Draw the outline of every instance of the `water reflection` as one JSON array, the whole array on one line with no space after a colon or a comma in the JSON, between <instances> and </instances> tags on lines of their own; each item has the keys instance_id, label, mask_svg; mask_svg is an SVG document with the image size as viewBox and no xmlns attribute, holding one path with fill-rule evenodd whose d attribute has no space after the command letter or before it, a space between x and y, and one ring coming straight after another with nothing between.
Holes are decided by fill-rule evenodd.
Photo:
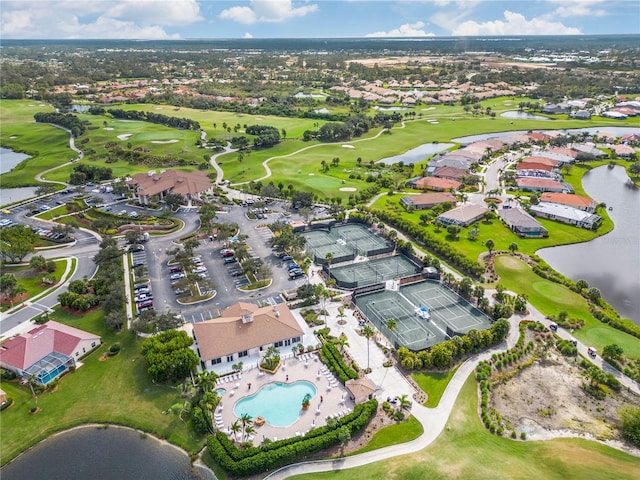
<instances>
[{"instance_id":1,"label":"water reflection","mask_svg":"<svg viewBox=\"0 0 640 480\"><path fill-rule=\"evenodd\" d=\"M602 166L587 173L583 178L583 185L587 194L598 202L603 202L612 209L608 212L615 225L614 230L606 235L585 243L542 249L537 253L555 269L574 280L583 279L587 280L590 286L599 288L604 298L624 317L631 318L635 323L640 324L640 257L640 223L639 219L640 205L640 189L629 185L629 179L624 169L618 166L612 169Z\"/></svg>"}]
</instances>

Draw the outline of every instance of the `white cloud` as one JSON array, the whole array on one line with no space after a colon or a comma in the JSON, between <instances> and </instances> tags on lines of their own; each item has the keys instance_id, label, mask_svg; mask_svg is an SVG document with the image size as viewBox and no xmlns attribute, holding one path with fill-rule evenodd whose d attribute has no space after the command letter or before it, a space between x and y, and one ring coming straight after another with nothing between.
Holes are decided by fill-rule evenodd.
<instances>
[{"instance_id":1,"label":"white cloud","mask_svg":"<svg viewBox=\"0 0 640 480\"><path fill-rule=\"evenodd\" d=\"M247 32L243 35L243 38L248 39L254 38L253 37L253 35L251 33Z\"/></svg>"},{"instance_id":2,"label":"white cloud","mask_svg":"<svg viewBox=\"0 0 640 480\"><path fill-rule=\"evenodd\" d=\"M421 20L412 24L404 24L397 28L387 31L380 31L367 34L366 37L417 37L434 36L434 34L425 32L422 28L426 25Z\"/></svg>"},{"instance_id":3,"label":"white cloud","mask_svg":"<svg viewBox=\"0 0 640 480\"><path fill-rule=\"evenodd\" d=\"M297 7L294 7L291 0L250 0L250 6L236 6L223 10L219 16L221 19L230 20L240 23L246 24L263 23L279 23L291 18L303 17L318 10L317 4L309 4Z\"/></svg>"},{"instance_id":4,"label":"white cloud","mask_svg":"<svg viewBox=\"0 0 640 480\"><path fill-rule=\"evenodd\" d=\"M4 38L109 38L158 39L179 38L179 35L170 35L163 28L178 25L183 26L202 20L197 0L100 0L96 1L66 0L41 0L36 3L20 1L3 1L0 26Z\"/></svg>"},{"instance_id":5,"label":"white cloud","mask_svg":"<svg viewBox=\"0 0 640 480\"><path fill-rule=\"evenodd\" d=\"M561 23L548 20L544 18L534 18L527 20L522 14L516 13L506 10L504 13L504 20L499 20L483 22L479 23L475 21L467 21L462 23L452 30L451 34L455 36L514 35L577 35L582 33L578 28L568 27Z\"/></svg>"},{"instance_id":6,"label":"white cloud","mask_svg":"<svg viewBox=\"0 0 640 480\"><path fill-rule=\"evenodd\" d=\"M598 9L593 7L606 3L602 0L553 0L552 3L557 4L561 4L547 17L552 18L559 17L563 18L581 16L604 16L607 12L603 9Z\"/></svg>"}]
</instances>

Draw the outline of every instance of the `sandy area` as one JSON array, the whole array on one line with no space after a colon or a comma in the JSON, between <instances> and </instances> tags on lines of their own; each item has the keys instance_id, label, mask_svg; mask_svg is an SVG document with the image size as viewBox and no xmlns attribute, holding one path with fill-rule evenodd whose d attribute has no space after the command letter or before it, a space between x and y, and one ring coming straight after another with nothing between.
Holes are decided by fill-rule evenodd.
<instances>
[{"instance_id":1,"label":"sandy area","mask_svg":"<svg viewBox=\"0 0 640 480\"><path fill-rule=\"evenodd\" d=\"M338 190L345 192L354 192L358 190L354 187L343 187Z\"/></svg>"},{"instance_id":2,"label":"sandy area","mask_svg":"<svg viewBox=\"0 0 640 480\"><path fill-rule=\"evenodd\" d=\"M111 131L115 129L112 127L104 127L104 130Z\"/></svg>"},{"instance_id":3,"label":"sandy area","mask_svg":"<svg viewBox=\"0 0 640 480\"><path fill-rule=\"evenodd\" d=\"M427 108L420 109L423 111L427 111L434 110L437 108L435 107L429 107Z\"/></svg>"},{"instance_id":4,"label":"sandy area","mask_svg":"<svg viewBox=\"0 0 640 480\"><path fill-rule=\"evenodd\" d=\"M342 145L342 148L354 149L355 147L352 145Z\"/></svg>"},{"instance_id":5,"label":"sandy area","mask_svg":"<svg viewBox=\"0 0 640 480\"><path fill-rule=\"evenodd\" d=\"M128 139L133 135L131 134L120 134L122 135L118 135L117 138L122 141L124 141Z\"/></svg>"},{"instance_id":6,"label":"sandy area","mask_svg":"<svg viewBox=\"0 0 640 480\"><path fill-rule=\"evenodd\" d=\"M173 139L169 140L161 141L157 140L151 141L151 143L156 144L170 144L179 142L180 141L176 139Z\"/></svg>"},{"instance_id":7,"label":"sandy area","mask_svg":"<svg viewBox=\"0 0 640 480\"><path fill-rule=\"evenodd\" d=\"M491 396L491 402L507 424L507 432L513 429L517 432L525 431L530 439L540 440L562 436L583 436L603 441L621 440L617 426L621 423L617 410L624 405L640 405L640 397L624 391L618 393L612 392L600 401L587 393L581 388L585 381L582 372L575 360L550 351L547 359L536 361L507 382L493 388Z\"/></svg>"}]
</instances>

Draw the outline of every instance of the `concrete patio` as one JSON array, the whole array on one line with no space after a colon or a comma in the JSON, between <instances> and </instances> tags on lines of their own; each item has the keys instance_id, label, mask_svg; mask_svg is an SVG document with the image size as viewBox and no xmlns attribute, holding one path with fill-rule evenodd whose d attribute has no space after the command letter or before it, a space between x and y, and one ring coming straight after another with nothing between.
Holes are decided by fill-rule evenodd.
<instances>
[{"instance_id":1,"label":"concrete patio","mask_svg":"<svg viewBox=\"0 0 640 480\"><path fill-rule=\"evenodd\" d=\"M305 379L314 384L317 391L308 409L304 411L300 405L300 416L292 425L285 427L272 426L267 421L261 426L254 425L256 432L251 440L257 446L266 438L277 440L302 435L312 428L326 425L328 415L341 415L353 409L353 404L345 387L330 374L316 354L308 354L295 358L285 359L279 370L273 375L255 368L220 378L216 387L225 389L221 396L221 401L215 413L215 420L217 428L229 434L231 438L235 438L228 428L239 418L233 410L239 400L260 390L262 386L272 383L290 383ZM241 432L237 438L240 440Z\"/></svg>"}]
</instances>

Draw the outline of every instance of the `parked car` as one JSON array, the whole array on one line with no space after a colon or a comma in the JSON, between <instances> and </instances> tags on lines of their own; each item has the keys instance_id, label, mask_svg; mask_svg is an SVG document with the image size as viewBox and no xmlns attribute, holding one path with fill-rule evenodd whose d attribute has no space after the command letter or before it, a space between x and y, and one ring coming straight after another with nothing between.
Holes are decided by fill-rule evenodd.
<instances>
[{"instance_id":1,"label":"parked car","mask_svg":"<svg viewBox=\"0 0 640 480\"><path fill-rule=\"evenodd\" d=\"M286 261L293 260L293 257L291 255L287 254L286 254L281 257L281 260Z\"/></svg>"},{"instance_id":2,"label":"parked car","mask_svg":"<svg viewBox=\"0 0 640 480\"><path fill-rule=\"evenodd\" d=\"M297 263L293 262L293 263L288 264L288 266L287 266L289 270L302 268Z\"/></svg>"},{"instance_id":3,"label":"parked car","mask_svg":"<svg viewBox=\"0 0 640 480\"><path fill-rule=\"evenodd\" d=\"M237 258L235 257L228 257L224 259L224 263L227 264L229 264L237 262Z\"/></svg>"},{"instance_id":4,"label":"parked car","mask_svg":"<svg viewBox=\"0 0 640 480\"><path fill-rule=\"evenodd\" d=\"M200 266L193 269L192 268L192 273L197 273L195 274L203 273L207 271L206 267L202 266Z\"/></svg>"},{"instance_id":5,"label":"parked car","mask_svg":"<svg viewBox=\"0 0 640 480\"><path fill-rule=\"evenodd\" d=\"M235 255L235 254L234 250L230 249L222 249L220 253L222 257L231 257Z\"/></svg>"},{"instance_id":6,"label":"parked car","mask_svg":"<svg viewBox=\"0 0 640 480\"><path fill-rule=\"evenodd\" d=\"M182 272L178 272L170 275L170 280L178 280L185 277L185 274Z\"/></svg>"},{"instance_id":7,"label":"parked car","mask_svg":"<svg viewBox=\"0 0 640 480\"><path fill-rule=\"evenodd\" d=\"M592 347L588 347L588 353L592 358L596 358L596 349Z\"/></svg>"},{"instance_id":8,"label":"parked car","mask_svg":"<svg viewBox=\"0 0 640 480\"><path fill-rule=\"evenodd\" d=\"M144 246L138 244L134 244L129 247L128 251L132 253L145 251L144 250Z\"/></svg>"},{"instance_id":9,"label":"parked car","mask_svg":"<svg viewBox=\"0 0 640 480\"><path fill-rule=\"evenodd\" d=\"M170 267L170 273L176 273L183 272L183 268L180 266L172 266L174 267Z\"/></svg>"},{"instance_id":10,"label":"parked car","mask_svg":"<svg viewBox=\"0 0 640 480\"><path fill-rule=\"evenodd\" d=\"M133 265L132 263L132 268L136 268L141 267L145 265L145 262L141 261L134 261Z\"/></svg>"}]
</instances>

